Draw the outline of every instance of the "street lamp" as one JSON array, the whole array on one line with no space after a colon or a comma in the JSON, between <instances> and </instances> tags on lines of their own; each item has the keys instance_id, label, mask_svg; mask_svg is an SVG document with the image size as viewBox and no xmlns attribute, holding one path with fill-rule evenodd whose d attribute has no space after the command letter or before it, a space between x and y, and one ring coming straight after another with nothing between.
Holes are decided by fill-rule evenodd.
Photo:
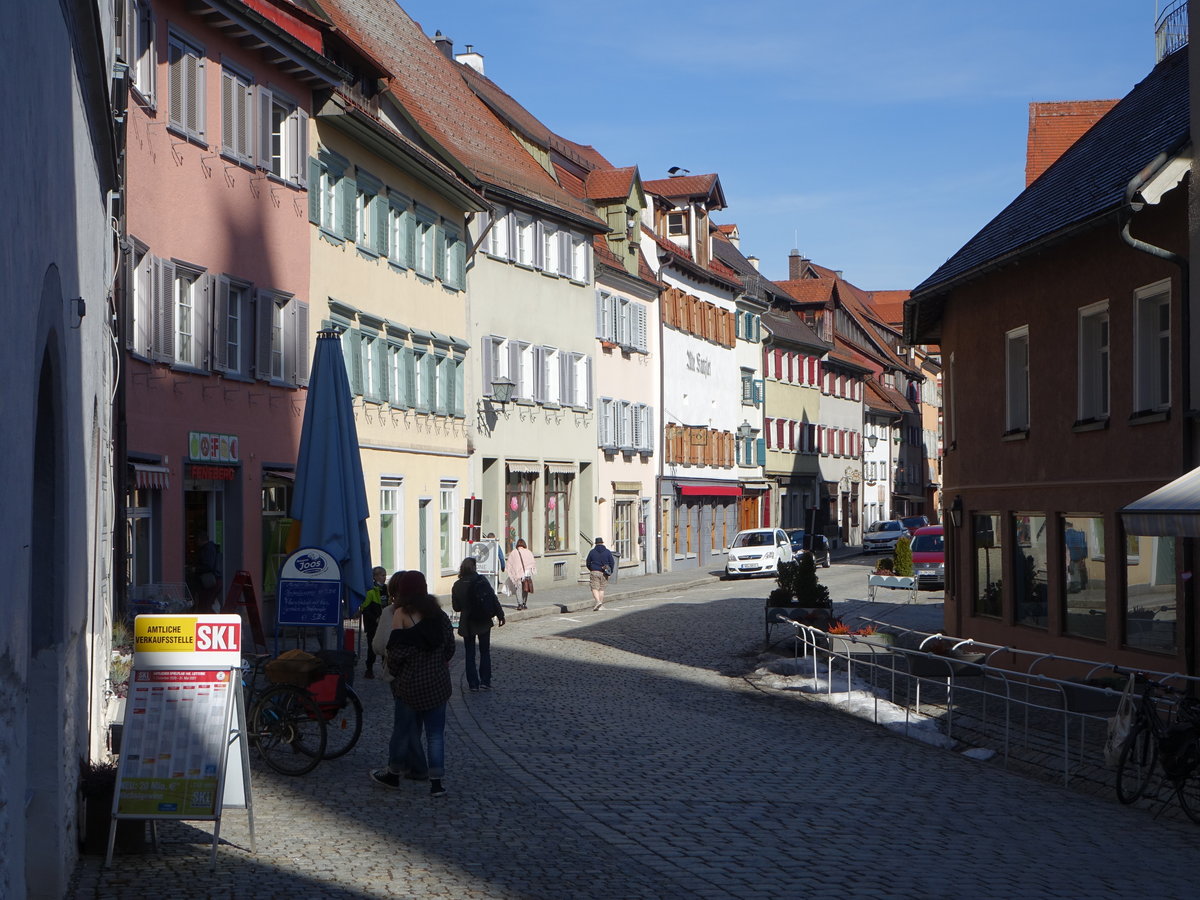
<instances>
[{"instance_id":1,"label":"street lamp","mask_svg":"<svg viewBox=\"0 0 1200 900\"><path fill-rule=\"evenodd\" d=\"M870 449L874 450L878 442L879 438L877 434L870 434L866 439L867 445L868 443Z\"/></svg>"},{"instance_id":2,"label":"street lamp","mask_svg":"<svg viewBox=\"0 0 1200 900\"><path fill-rule=\"evenodd\" d=\"M961 495L956 495L950 509L950 517L952 525L956 529L961 528L963 516L963 503Z\"/></svg>"},{"instance_id":3,"label":"street lamp","mask_svg":"<svg viewBox=\"0 0 1200 900\"><path fill-rule=\"evenodd\" d=\"M754 432L753 426L745 419L742 424L738 428L738 436L744 441L750 439Z\"/></svg>"},{"instance_id":4,"label":"street lamp","mask_svg":"<svg viewBox=\"0 0 1200 900\"><path fill-rule=\"evenodd\" d=\"M493 402L503 405L511 401L515 383L510 379L504 376L494 378L491 384L492 388L492 398Z\"/></svg>"}]
</instances>

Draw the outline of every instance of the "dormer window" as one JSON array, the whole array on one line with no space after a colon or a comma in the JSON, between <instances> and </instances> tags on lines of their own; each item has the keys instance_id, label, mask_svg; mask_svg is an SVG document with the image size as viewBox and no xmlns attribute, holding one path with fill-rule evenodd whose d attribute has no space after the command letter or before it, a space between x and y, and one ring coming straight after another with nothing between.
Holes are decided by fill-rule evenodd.
<instances>
[{"instance_id":1,"label":"dormer window","mask_svg":"<svg viewBox=\"0 0 1200 900\"><path fill-rule=\"evenodd\" d=\"M686 236L688 233L688 224L686 212L673 212L667 214L667 230L668 236Z\"/></svg>"}]
</instances>

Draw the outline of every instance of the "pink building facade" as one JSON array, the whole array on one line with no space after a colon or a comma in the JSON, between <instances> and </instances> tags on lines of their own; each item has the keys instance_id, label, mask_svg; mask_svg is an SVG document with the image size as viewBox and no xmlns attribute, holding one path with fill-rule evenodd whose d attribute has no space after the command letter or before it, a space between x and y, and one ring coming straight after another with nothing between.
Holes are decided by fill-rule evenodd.
<instances>
[{"instance_id":1,"label":"pink building facade","mask_svg":"<svg viewBox=\"0 0 1200 900\"><path fill-rule=\"evenodd\" d=\"M322 24L288 3L262 0L246 3L133 0L128 4L133 57L125 166L130 203L125 213L123 424L126 576L133 598L163 594L158 585L187 585L195 601L222 598L238 570L248 570L258 594L282 551L311 350L308 304L309 275L307 138L313 91L337 82L343 73L320 53ZM208 538L220 548L217 584L201 576L201 547Z\"/></svg>"}]
</instances>

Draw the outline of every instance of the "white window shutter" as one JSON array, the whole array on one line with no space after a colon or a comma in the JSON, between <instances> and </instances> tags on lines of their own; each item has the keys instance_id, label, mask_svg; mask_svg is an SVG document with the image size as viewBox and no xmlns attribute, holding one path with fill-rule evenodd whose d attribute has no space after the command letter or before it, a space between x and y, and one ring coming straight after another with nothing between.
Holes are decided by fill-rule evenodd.
<instances>
[{"instance_id":1,"label":"white window shutter","mask_svg":"<svg viewBox=\"0 0 1200 900\"><path fill-rule=\"evenodd\" d=\"M645 448L648 452L653 453L655 446L655 437L653 408L648 406L644 409L645 415L645 420L644 431L646 438Z\"/></svg>"},{"instance_id":2,"label":"white window shutter","mask_svg":"<svg viewBox=\"0 0 1200 900\"><path fill-rule=\"evenodd\" d=\"M585 390L583 395L585 408L591 410L593 406L592 361L590 357L585 357L583 361Z\"/></svg>"},{"instance_id":3,"label":"white window shutter","mask_svg":"<svg viewBox=\"0 0 1200 900\"><path fill-rule=\"evenodd\" d=\"M643 352L648 352L647 321L647 308L641 303L635 305L636 317L636 332L634 344L637 349Z\"/></svg>"},{"instance_id":4,"label":"white window shutter","mask_svg":"<svg viewBox=\"0 0 1200 900\"><path fill-rule=\"evenodd\" d=\"M601 290L596 290L596 303L595 307L596 315L596 338L600 340L605 340L604 328L604 324L606 320L606 305L607 293Z\"/></svg>"},{"instance_id":5,"label":"white window shutter","mask_svg":"<svg viewBox=\"0 0 1200 900\"><path fill-rule=\"evenodd\" d=\"M558 357L559 373L559 399L561 404L565 406L573 405L575 400L573 372L573 354L561 351Z\"/></svg>"}]
</instances>

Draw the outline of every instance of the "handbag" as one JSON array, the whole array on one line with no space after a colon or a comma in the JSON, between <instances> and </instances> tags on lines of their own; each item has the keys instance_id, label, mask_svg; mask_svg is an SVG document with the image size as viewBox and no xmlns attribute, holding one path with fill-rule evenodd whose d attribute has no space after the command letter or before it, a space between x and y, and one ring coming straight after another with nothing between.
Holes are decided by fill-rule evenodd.
<instances>
[{"instance_id":1,"label":"handbag","mask_svg":"<svg viewBox=\"0 0 1200 900\"><path fill-rule=\"evenodd\" d=\"M1116 714L1109 719L1107 725L1107 735L1103 750L1106 765L1111 768L1116 768L1119 764L1120 756L1132 730L1135 713L1135 676L1130 674L1127 684L1119 702Z\"/></svg>"},{"instance_id":2,"label":"handbag","mask_svg":"<svg viewBox=\"0 0 1200 900\"><path fill-rule=\"evenodd\" d=\"M531 576L526 575L522 579L521 585L524 593L529 594L534 593L534 583Z\"/></svg>"}]
</instances>

